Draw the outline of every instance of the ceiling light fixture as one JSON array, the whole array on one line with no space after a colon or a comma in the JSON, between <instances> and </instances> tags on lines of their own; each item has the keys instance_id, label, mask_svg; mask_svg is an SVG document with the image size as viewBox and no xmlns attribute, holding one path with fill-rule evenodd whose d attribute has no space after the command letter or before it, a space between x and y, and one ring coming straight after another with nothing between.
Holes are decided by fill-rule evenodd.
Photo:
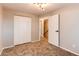
<instances>
[{"instance_id":1,"label":"ceiling light fixture","mask_svg":"<svg viewBox=\"0 0 79 59\"><path fill-rule=\"evenodd\" d=\"M34 5L35 5L44 11L45 11L45 7L47 6L47 3L34 3Z\"/></svg>"}]
</instances>

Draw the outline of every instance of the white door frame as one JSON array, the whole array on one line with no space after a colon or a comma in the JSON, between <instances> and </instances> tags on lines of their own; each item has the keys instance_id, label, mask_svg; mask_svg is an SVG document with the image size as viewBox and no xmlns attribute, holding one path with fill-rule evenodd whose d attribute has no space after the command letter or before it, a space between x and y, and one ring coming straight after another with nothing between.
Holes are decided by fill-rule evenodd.
<instances>
[{"instance_id":1,"label":"white door frame","mask_svg":"<svg viewBox=\"0 0 79 59\"><path fill-rule=\"evenodd\" d=\"M41 35L40 31L41 33L40 29L40 19L42 21L42 38L43 36L44 31L44 27L43 23L44 25L44 20L49 18L47 17L49 16L41 18L40 17L39 22L39 41L41 38L40 39Z\"/></svg>"}]
</instances>

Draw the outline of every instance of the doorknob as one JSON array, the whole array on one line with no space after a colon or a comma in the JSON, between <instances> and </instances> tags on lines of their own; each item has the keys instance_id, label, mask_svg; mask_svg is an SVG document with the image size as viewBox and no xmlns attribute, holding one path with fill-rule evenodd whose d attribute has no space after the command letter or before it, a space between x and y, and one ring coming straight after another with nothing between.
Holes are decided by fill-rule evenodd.
<instances>
[{"instance_id":1,"label":"doorknob","mask_svg":"<svg viewBox=\"0 0 79 59\"><path fill-rule=\"evenodd\" d=\"M59 32L59 30L56 30L56 32Z\"/></svg>"}]
</instances>

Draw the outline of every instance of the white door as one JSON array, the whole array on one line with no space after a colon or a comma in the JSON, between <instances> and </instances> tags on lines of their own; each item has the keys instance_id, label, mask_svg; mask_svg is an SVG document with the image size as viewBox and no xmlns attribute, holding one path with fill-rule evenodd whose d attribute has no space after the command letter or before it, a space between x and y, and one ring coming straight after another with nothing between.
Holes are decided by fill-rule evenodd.
<instances>
[{"instance_id":1,"label":"white door","mask_svg":"<svg viewBox=\"0 0 79 59\"><path fill-rule=\"evenodd\" d=\"M19 16L14 16L14 45L16 45L29 42L31 41L31 18Z\"/></svg>"},{"instance_id":2,"label":"white door","mask_svg":"<svg viewBox=\"0 0 79 59\"><path fill-rule=\"evenodd\" d=\"M58 30L59 32L58 25L59 21L58 23L59 18L58 20L58 15L52 15L54 16L50 16L48 22L48 42L54 45L58 46L59 44L59 33Z\"/></svg>"}]
</instances>

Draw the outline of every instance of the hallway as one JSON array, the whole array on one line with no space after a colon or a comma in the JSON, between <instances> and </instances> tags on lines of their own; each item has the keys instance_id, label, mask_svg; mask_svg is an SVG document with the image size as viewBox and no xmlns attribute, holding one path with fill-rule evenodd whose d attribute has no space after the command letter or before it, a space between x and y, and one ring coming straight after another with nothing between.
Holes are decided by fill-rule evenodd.
<instances>
[{"instance_id":1,"label":"hallway","mask_svg":"<svg viewBox=\"0 0 79 59\"><path fill-rule=\"evenodd\" d=\"M3 56L7 56L5 55L10 56L75 56L75 55L64 50L60 49L60 48L50 44L46 41L44 41L44 38L43 40L36 42L29 43L21 44L11 48L5 49L3 50L2 55Z\"/></svg>"}]
</instances>

